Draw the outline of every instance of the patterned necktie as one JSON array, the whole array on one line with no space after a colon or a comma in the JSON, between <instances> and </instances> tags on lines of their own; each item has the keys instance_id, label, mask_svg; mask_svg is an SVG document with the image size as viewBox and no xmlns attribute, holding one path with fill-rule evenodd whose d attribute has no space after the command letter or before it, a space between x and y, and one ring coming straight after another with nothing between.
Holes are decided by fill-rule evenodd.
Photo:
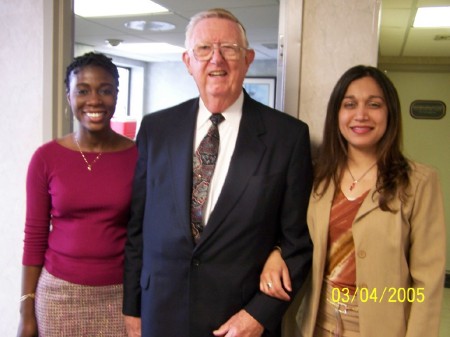
<instances>
[{"instance_id":1,"label":"patterned necktie","mask_svg":"<svg viewBox=\"0 0 450 337\"><path fill-rule=\"evenodd\" d=\"M203 217L204 209L208 195L209 187L212 175L213 175L218 154L220 140L218 128L218 125L225 119L222 114L213 114L210 118L212 124L207 133L199 145L193 157L193 187L191 205L191 231L196 244L199 240L204 227L204 221Z\"/></svg>"}]
</instances>

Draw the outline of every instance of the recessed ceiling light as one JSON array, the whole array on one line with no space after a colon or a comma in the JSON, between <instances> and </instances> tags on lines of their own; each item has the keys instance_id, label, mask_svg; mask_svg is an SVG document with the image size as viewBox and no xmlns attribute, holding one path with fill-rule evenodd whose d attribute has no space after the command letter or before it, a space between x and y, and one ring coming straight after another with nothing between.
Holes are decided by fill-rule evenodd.
<instances>
[{"instance_id":1,"label":"recessed ceiling light","mask_svg":"<svg viewBox=\"0 0 450 337\"><path fill-rule=\"evenodd\" d=\"M149 21L141 20L139 21L132 21L125 23L125 26L130 29L142 31L146 30L153 31L167 31L172 30L176 27L172 24L167 22L157 21Z\"/></svg>"},{"instance_id":2,"label":"recessed ceiling light","mask_svg":"<svg viewBox=\"0 0 450 337\"><path fill-rule=\"evenodd\" d=\"M84 17L98 17L121 16L140 14L144 14L168 12L167 9L149 0L94 0L96 1L88 0L74 0L74 10L75 14Z\"/></svg>"},{"instance_id":3,"label":"recessed ceiling light","mask_svg":"<svg viewBox=\"0 0 450 337\"><path fill-rule=\"evenodd\" d=\"M414 22L413 27L418 28L423 28L450 27L450 6L448 7L424 7L418 8L415 18Z\"/></svg>"}]
</instances>

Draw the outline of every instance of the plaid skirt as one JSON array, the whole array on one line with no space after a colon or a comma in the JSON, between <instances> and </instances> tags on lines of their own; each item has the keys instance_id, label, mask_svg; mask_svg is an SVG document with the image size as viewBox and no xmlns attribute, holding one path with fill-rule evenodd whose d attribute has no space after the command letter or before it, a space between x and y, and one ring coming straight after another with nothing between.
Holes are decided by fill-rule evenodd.
<instances>
[{"instance_id":1,"label":"plaid skirt","mask_svg":"<svg viewBox=\"0 0 450 337\"><path fill-rule=\"evenodd\" d=\"M121 312L122 306L122 285L100 286L89 286L74 284L57 278L49 273L43 267L36 291L35 306L39 337L127 337L123 316Z\"/></svg>"}]
</instances>

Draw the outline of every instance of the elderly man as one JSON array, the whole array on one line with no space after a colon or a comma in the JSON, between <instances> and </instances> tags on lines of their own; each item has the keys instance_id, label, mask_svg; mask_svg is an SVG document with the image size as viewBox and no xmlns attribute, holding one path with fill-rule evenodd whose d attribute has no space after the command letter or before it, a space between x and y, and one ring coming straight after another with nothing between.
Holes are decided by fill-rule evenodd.
<instances>
[{"instance_id":1,"label":"elderly man","mask_svg":"<svg viewBox=\"0 0 450 337\"><path fill-rule=\"evenodd\" d=\"M310 268L312 249L306 223L306 212L312 180L308 126L296 119L256 102L242 89L244 78L254 58L254 51L249 47L244 28L234 15L224 9L213 9L197 14L191 19L186 32L186 51L182 58L198 87L200 97L162 111L150 114L144 118L137 139L139 157L135 177L131 218L129 224L125 263L124 310L129 336L159 337L252 336L279 336L281 318L287 306L285 302L266 296L259 291L259 275L266 259L276 245L280 248L289 267L294 292L301 286Z\"/></svg>"}]
</instances>

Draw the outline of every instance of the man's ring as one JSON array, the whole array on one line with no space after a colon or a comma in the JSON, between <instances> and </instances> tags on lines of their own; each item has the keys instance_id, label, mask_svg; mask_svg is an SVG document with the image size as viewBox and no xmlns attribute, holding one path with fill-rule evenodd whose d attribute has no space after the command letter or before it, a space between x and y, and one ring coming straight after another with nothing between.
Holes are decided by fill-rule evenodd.
<instances>
[{"instance_id":1,"label":"man's ring","mask_svg":"<svg viewBox=\"0 0 450 337\"><path fill-rule=\"evenodd\" d=\"M267 285L270 290L272 287L272 282L267 282Z\"/></svg>"}]
</instances>

